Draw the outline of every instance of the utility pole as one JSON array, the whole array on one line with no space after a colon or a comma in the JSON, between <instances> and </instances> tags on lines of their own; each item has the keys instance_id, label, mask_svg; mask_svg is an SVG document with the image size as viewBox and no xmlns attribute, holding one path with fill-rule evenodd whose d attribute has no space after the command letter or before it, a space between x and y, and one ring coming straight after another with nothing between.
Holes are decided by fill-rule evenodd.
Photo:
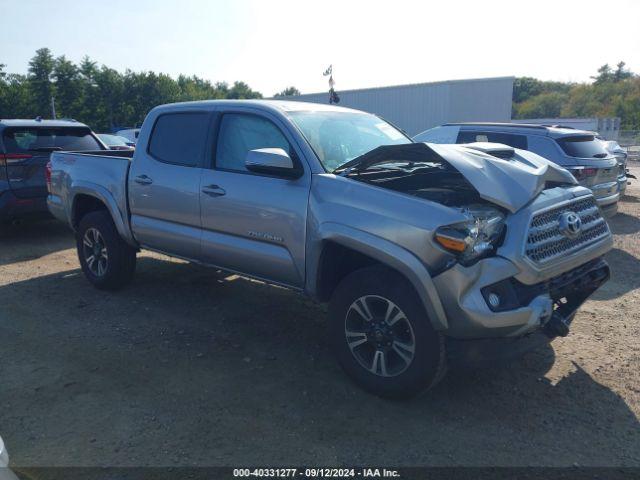
<instances>
[{"instance_id":1,"label":"utility pole","mask_svg":"<svg viewBox=\"0 0 640 480\"><path fill-rule=\"evenodd\" d=\"M55 101L55 97L52 96L51 99L51 105L52 119L56 119Z\"/></svg>"}]
</instances>

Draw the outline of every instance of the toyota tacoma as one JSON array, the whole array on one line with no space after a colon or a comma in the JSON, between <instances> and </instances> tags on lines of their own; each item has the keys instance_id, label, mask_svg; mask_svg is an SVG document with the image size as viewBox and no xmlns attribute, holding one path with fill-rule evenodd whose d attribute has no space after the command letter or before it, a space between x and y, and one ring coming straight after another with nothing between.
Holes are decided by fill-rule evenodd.
<instances>
[{"instance_id":1,"label":"toyota tacoma","mask_svg":"<svg viewBox=\"0 0 640 480\"><path fill-rule=\"evenodd\" d=\"M440 145L414 142L401 131L375 115L333 106L277 101L203 101L158 106L149 113L141 129L135 152L118 151L89 153L53 152L48 172L49 210L75 230L80 265L88 281L100 289L119 289L132 278L139 249L152 250L290 288L328 304L330 340L343 370L362 387L384 397L408 397L435 385L451 364L481 364L486 358L505 362L513 355L560 335L566 335L576 310L610 275L603 256L612 246L611 232L593 195L566 170L533 153L499 144Z\"/></svg>"}]
</instances>

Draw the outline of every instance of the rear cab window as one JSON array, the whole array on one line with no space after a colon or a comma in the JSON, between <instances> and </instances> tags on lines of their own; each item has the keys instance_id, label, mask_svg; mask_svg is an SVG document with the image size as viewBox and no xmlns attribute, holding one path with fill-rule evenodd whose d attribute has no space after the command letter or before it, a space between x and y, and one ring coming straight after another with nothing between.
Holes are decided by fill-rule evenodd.
<instances>
[{"instance_id":1,"label":"rear cab window","mask_svg":"<svg viewBox=\"0 0 640 480\"><path fill-rule=\"evenodd\" d=\"M527 141L527 137L524 135L512 134L508 133L485 131L477 131L461 130L458 135L457 142L459 144L481 142L485 142L498 143L510 146L514 148L522 149L526 150L528 148Z\"/></svg>"},{"instance_id":2,"label":"rear cab window","mask_svg":"<svg viewBox=\"0 0 640 480\"><path fill-rule=\"evenodd\" d=\"M210 121L210 114L206 112L176 112L162 114L156 119L148 146L148 152L152 157L161 162L190 167L202 166L205 153Z\"/></svg>"},{"instance_id":3,"label":"rear cab window","mask_svg":"<svg viewBox=\"0 0 640 480\"><path fill-rule=\"evenodd\" d=\"M5 129L3 136L3 143L7 154L29 154L34 152L51 150L74 151L85 151L102 150L103 148L87 127L58 127L54 128L42 127L12 127Z\"/></svg>"},{"instance_id":4,"label":"rear cab window","mask_svg":"<svg viewBox=\"0 0 640 480\"><path fill-rule=\"evenodd\" d=\"M593 136L585 135L578 135L580 136L575 136L560 138L556 140L562 149L568 156L576 158L605 158L609 156L609 154L602 143Z\"/></svg>"}]
</instances>

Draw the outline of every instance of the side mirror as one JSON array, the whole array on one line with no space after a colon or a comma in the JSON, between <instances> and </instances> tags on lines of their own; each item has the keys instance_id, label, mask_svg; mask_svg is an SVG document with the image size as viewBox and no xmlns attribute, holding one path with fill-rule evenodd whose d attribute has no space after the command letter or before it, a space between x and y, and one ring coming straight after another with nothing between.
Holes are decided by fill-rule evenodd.
<instances>
[{"instance_id":1,"label":"side mirror","mask_svg":"<svg viewBox=\"0 0 640 480\"><path fill-rule=\"evenodd\" d=\"M245 163L247 170L257 173L277 176L287 178L299 178L302 174L302 170L294 167L293 162L287 152L280 148L264 148L248 151Z\"/></svg>"}]
</instances>

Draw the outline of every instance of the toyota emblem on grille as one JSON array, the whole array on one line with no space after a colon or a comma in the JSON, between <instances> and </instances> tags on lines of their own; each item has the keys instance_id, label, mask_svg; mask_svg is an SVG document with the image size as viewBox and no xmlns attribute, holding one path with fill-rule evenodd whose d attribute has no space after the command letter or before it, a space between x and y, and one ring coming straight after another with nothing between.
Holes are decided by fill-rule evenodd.
<instances>
[{"instance_id":1,"label":"toyota emblem on grille","mask_svg":"<svg viewBox=\"0 0 640 480\"><path fill-rule=\"evenodd\" d=\"M576 213L572 212L565 212L560 215L559 220L559 224L560 230L566 237L571 238L575 238L581 233L582 225L582 220Z\"/></svg>"}]
</instances>

